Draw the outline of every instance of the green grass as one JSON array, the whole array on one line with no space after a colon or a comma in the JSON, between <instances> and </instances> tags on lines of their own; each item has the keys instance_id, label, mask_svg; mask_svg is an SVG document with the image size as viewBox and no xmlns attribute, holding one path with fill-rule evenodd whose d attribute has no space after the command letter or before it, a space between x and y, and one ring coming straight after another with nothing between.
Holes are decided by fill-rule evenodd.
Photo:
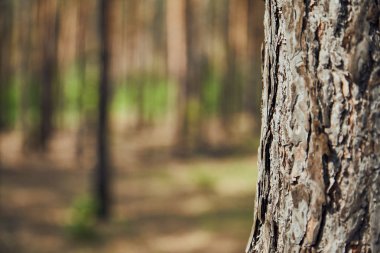
<instances>
[{"instance_id":1,"label":"green grass","mask_svg":"<svg viewBox=\"0 0 380 253\"><path fill-rule=\"evenodd\" d=\"M195 175L200 175L211 178L219 184L225 184L229 182L237 183L243 184L243 186L251 185L252 181L256 181L257 177L256 173L257 167L256 160L247 158L239 159L240 158L232 159L226 159L215 160L219 162L201 163L203 162L196 163L189 168L189 173Z\"/></svg>"},{"instance_id":2,"label":"green grass","mask_svg":"<svg viewBox=\"0 0 380 253\"><path fill-rule=\"evenodd\" d=\"M257 179L257 162L255 157L234 157L222 159L199 158L181 161L179 166L177 163L160 166L149 171L139 172L139 182L148 186L145 190L150 193L147 197L147 201L151 200L155 204L157 199L162 199L164 204L167 208L163 209L161 205L155 207L151 205L152 211L128 220L124 225L131 234L140 232L140 226L148 226L152 223L161 228L162 234L171 231L168 225L174 223L189 230L196 229L203 230L218 234L226 234L233 237L248 234L252 221L252 217L255 186ZM180 209L176 211L170 211L172 207ZM169 210L168 214L165 210Z\"/></svg>"},{"instance_id":3,"label":"green grass","mask_svg":"<svg viewBox=\"0 0 380 253\"><path fill-rule=\"evenodd\" d=\"M196 172L192 173L194 184L195 182L196 187L202 191L207 192L213 192L215 188L217 182L215 177L209 173L205 173L204 171L194 171Z\"/></svg>"},{"instance_id":4,"label":"green grass","mask_svg":"<svg viewBox=\"0 0 380 253\"><path fill-rule=\"evenodd\" d=\"M95 200L90 197L86 196L81 196L76 198L73 202L71 207L69 211L69 216L65 226L66 231L69 236L75 239L82 240L90 240L95 238L97 234L96 231L96 218L97 204Z\"/></svg>"}]
</instances>

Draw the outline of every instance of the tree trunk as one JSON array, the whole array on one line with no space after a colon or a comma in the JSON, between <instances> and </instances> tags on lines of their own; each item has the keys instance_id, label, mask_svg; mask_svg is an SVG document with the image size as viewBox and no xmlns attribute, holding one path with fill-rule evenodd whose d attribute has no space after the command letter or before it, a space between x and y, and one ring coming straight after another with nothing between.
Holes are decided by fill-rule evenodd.
<instances>
[{"instance_id":1,"label":"tree trunk","mask_svg":"<svg viewBox=\"0 0 380 253\"><path fill-rule=\"evenodd\" d=\"M41 16L40 22L42 35L41 47L42 67L40 72L41 88L41 93L39 124L39 128L37 144L40 148L45 149L51 137L53 130L53 118L55 109L55 105L54 99L57 99L55 92L57 79L57 46L59 5L59 0L54 1L39 1L39 9Z\"/></svg>"},{"instance_id":2,"label":"tree trunk","mask_svg":"<svg viewBox=\"0 0 380 253\"><path fill-rule=\"evenodd\" d=\"M232 115L238 111L238 96L239 92L238 90L240 85L237 79L238 72L237 67L238 69L236 58L236 49L234 43L232 30L234 30L232 26L233 22L234 15L234 8L233 8L236 3L235 1L225 0L224 2L225 6L224 23L224 45L226 53L226 67L221 85L220 104L220 113L222 120L224 128L228 134L231 129L228 123L233 122Z\"/></svg>"},{"instance_id":3,"label":"tree trunk","mask_svg":"<svg viewBox=\"0 0 380 253\"><path fill-rule=\"evenodd\" d=\"M111 53L110 50L111 40L110 30L112 16L111 7L113 1L107 0L100 0L100 21L99 25L100 31L100 69L99 88L98 93L99 97L98 108L98 120L97 143L97 155L98 161L96 169L95 190L95 197L98 204L98 218L103 219L107 219L109 215L110 197L110 186L109 182L110 176L109 165L108 142L108 121L109 115L108 111L109 97L109 89L111 77L110 58Z\"/></svg>"},{"instance_id":4,"label":"tree trunk","mask_svg":"<svg viewBox=\"0 0 380 253\"><path fill-rule=\"evenodd\" d=\"M380 252L380 204L378 200L380 185L380 87L380 49L379 2L374 0L352 1L309 1L267 0L265 16L265 44L263 50L263 86L261 145L259 152L259 177L253 227L246 252Z\"/></svg>"},{"instance_id":5,"label":"tree trunk","mask_svg":"<svg viewBox=\"0 0 380 253\"><path fill-rule=\"evenodd\" d=\"M11 107L10 98L12 67L12 44L13 36L12 30L14 18L13 15L13 5L11 1L2 1L0 4L0 131L9 128L11 124Z\"/></svg>"},{"instance_id":6,"label":"tree trunk","mask_svg":"<svg viewBox=\"0 0 380 253\"><path fill-rule=\"evenodd\" d=\"M264 32L262 23L264 11L264 2L255 0L247 0L248 11L247 20L247 28L248 38L247 53L249 58L248 61L248 68L247 83L245 89L245 95L244 100L247 111L251 113L251 114L255 119L259 120L261 98L260 71L260 60L261 45L263 40ZM257 129L259 128L260 124L257 124Z\"/></svg>"},{"instance_id":7,"label":"tree trunk","mask_svg":"<svg viewBox=\"0 0 380 253\"><path fill-rule=\"evenodd\" d=\"M76 7L77 9L77 15L76 54L77 65L79 77L79 91L77 100L78 120L78 128L76 140L76 156L79 167L83 167L81 165L82 160L81 159L84 151L85 129L85 120L84 99L84 95L86 88L86 63L87 65L86 56L86 50L87 42L86 44L87 35L86 30L88 26L88 10L87 3L83 0L78 2Z\"/></svg>"},{"instance_id":8,"label":"tree trunk","mask_svg":"<svg viewBox=\"0 0 380 253\"><path fill-rule=\"evenodd\" d=\"M180 126L178 139L184 138L183 141L179 141L178 149L183 148L184 154L186 155L200 149L202 145L198 142L202 140L201 125L201 99L200 95L201 82L204 77L203 69L204 53L202 47L202 18L201 11L203 6L200 0L185 0L185 16L186 46L186 50L187 70L184 83L181 88L183 90L182 97L180 97L184 104L184 114L180 114Z\"/></svg>"},{"instance_id":9,"label":"tree trunk","mask_svg":"<svg viewBox=\"0 0 380 253\"><path fill-rule=\"evenodd\" d=\"M200 12L202 9L202 1L198 0L186 0L182 1L174 0L167 1L167 25L168 65L169 75L175 78L179 86L178 98L177 127L175 151L177 155L185 156L190 154L200 148L199 138L201 140L200 124L201 120L200 95L201 81L203 77L202 67L202 62L204 59L204 53L201 48L202 40L202 25Z\"/></svg>"}]
</instances>

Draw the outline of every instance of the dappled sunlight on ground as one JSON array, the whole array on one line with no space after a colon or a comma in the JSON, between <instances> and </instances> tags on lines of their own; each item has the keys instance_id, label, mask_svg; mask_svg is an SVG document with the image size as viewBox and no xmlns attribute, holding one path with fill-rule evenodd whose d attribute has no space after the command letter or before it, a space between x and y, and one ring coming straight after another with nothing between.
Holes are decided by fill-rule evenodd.
<instances>
[{"instance_id":1,"label":"dappled sunlight on ground","mask_svg":"<svg viewBox=\"0 0 380 253\"><path fill-rule=\"evenodd\" d=\"M181 160L173 158L164 148L144 159L141 159L147 145L125 141L115 140L112 149L118 162L114 164L113 181L113 215L109 223L101 223L92 228L95 236L83 239L78 238L68 233L67 224L75 200L90 193L91 185L91 161L81 161L87 166L77 166L69 139L53 148L55 155L28 156L18 152L16 146L6 149L3 137L2 148L3 167L1 172L0 201L0 252L8 253L95 252L113 253L124 252L224 252L228 253L243 252L251 228L257 162L254 156L240 156L218 159L203 157ZM18 139L17 133L5 137ZM69 138L64 133L57 138ZM148 146L155 146L151 141ZM90 150L87 157L91 157Z\"/></svg>"}]
</instances>

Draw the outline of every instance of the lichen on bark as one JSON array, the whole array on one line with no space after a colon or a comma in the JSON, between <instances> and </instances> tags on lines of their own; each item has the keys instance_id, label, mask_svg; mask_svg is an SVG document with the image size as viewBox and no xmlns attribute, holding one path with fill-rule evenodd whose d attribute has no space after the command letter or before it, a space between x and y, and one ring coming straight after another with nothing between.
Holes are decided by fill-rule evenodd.
<instances>
[{"instance_id":1,"label":"lichen on bark","mask_svg":"<svg viewBox=\"0 0 380 253\"><path fill-rule=\"evenodd\" d=\"M253 226L246 252L380 252L380 208L378 199L380 186L380 17L379 0L307 0L303 1L287 0L266 0L266 9L264 21L265 37L263 48L263 85L261 142L259 152L259 176Z\"/></svg>"}]
</instances>

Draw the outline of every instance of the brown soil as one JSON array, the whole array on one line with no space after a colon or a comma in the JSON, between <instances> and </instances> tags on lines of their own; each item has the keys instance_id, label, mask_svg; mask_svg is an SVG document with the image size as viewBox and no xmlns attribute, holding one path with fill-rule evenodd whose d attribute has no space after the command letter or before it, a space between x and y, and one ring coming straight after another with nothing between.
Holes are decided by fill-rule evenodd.
<instances>
[{"instance_id":1,"label":"brown soil","mask_svg":"<svg viewBox=\"0 0 380 253\"><path fill-rule=\"evenodd\" d=\"M133 253L146 252L212 252L225 253L243 252L250 231L254 193L256 161L254 157L240 157L217 159L199 157L185 160L178 160L171 156L169 132L151 131L143 133L135 133L112 139L113 175L113 193L112 218L106 223L98 223L93 230L95 236L86 240L81 240L69 234L67 227L74 200L91 192L91 175L95 160L94 143L91 139L86 139L81 159L77 158L75 144L75 133L59 133L51 144L50 151L43 154L23 153L21 149L21 135L17 131L1 136L2 164L0 182L0 253L6 253L101 252L108 253L129 252Z\"/></svg>"}]
</instances>

